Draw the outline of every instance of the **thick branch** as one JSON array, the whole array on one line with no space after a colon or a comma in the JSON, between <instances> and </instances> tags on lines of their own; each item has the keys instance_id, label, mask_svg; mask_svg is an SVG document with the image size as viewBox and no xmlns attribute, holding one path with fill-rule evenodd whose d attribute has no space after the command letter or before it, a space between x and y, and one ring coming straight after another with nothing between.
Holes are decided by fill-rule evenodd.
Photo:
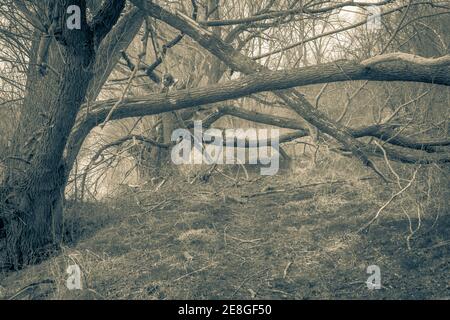
<instances>
[{"instance_id":1,"label":"thick branch","mask_svg":"<svg viewBox=\"0 0 450 320\"><path fill-rule=\"evenodd\" d=\"M331 63L289 70L275 71L265 71L216 85L185 90L174 91L167 93L126 99L122 107L118 110L119 114L114 118L118 119L126 117L156 114L212 103L239 98L260 92L281 90L304 85L332 82L354 80L417 81L450 85L450 68L446 67L442 68L423 66L401 61L397 61L378 64L372 68L368 69L359 63L348 61L341 61L337 63ZM116 100L112 99L93 103L91 107L96 117L106 109L113 105Z\"/></svg>"},{"instance_id":2,"label":"thick branch","mask_svg":"<svg viewBox=\"0 0 450 320\"><path fill-rule=\"evenodd\" d=\"M238 52L231 46L204 29L197 23L180 14L175 15L148 1L142 0L131 0L135 5L139 7L151 16L165 22L175 28L189 35L203 47L215 55L231 68L247 74L256 72L266 69ZM371 168L379 175L384 178L373 162L371 162L362 150L362 144L352 137L347 129L327 118L327 116L313 107L304 96L295 91L291 90L290 91L278 92L274 93L279 97L305 120L318 129L323 132L330 135L352 151L352 153L366 165ZM358 64L361 68L358 73L368 75L372 75L381 71L389 73L389 69L377 70L380 64L369 68ZM412 74L414 78L418 79L414 68L409 72L403 72L396 74L395 78L402 78L397 80L408 80L406 75ZM448 77L442 74L442 69L448 72L448 68L442 68L441 70L434 70L426 72L429 76L437 74L440 77ZM393 80L382 76L380 80ZM419 77L421 82L423 82L424 77ZM338 68L342 68L339 64ZM353 79L350 75L349 79Z\"/></svg>"},{"instance_id":3,"label":"thick branch","mask_svg":"<svg viewBox=\"0 0 450 320\"><path fill-rule=\"evenodd\" d=\"M358 62L344 61L284 71L266 71L225 83L208 87L176 91L166 94L158 94L146 97L127 99L124 103L114 114L114 119L158 114L247 96L254 93L266 91L280 90L310 84L340 81L359 80L415 81L450 85L450 73L449 67L439 67L408 62L403 59L381 63L368 67ZM137 5L147 4L140 8L151 15L168 23L172 26L186 33L229 66L244 73L250 74L264 69L259 64L235 51L233 47L225 43L208 31L203 29L190 18L177 16L150 2L133 0ZM352 146L353 152L367 164L367 159L362 152L362 145L358 143L347 128L335 124L324 115L316 111L303 96L295 92L276 92L282 99L306 120L324 132L335 138L347 147ZM79 123L75 130L80 137L84 136L105 117L115 100L109 100L97 103L93 107L94 112L88 117L84 123Z\"/></svg>"},{"instance_id":4,"label":"thick branch","mask_svg":"<svg viewBox=\"0 0 450 320\"><path fill-rule=\"evenodd\" d=\"M409 63L423 66L434 67L445 67L450 66L450 55L446 55L438 58L427 58L411 54L403 53L393 53L381 55L376 56L365 60L360 63L367 67L373 67L381 63L393 62L397 62L401 61Z\"/></svg>"},{"instance_id":5,"label":"thick branch","mask_svg":"<svg viewBox=\"0 0 450 320\"><path fill-rule=\"evenodd\" d=\"M347 81L349 77L364 79L374 78L381 79L396 80L395 75L402 77L402 73L407 74L406 70L419 67L400 64L396 67L385 67L383 63L376 66L387 72L378 72L368 71L357 63L351 62L340 62L339 67L333 63L322 65L302 68L297 70L264 72L216 85L200 88L174 91L167 94L166 93L128 99L124 100L123 104L113 115L112 120L156 114L199 106L222 101L240 98L255 93L264 91L285 89L308 84L335 81ZM111 107L115 104L117 100L113 99L94 103L90 107L92 111L88 116L85 121L79 124L76 130L81 130L81 137L85 136L91 129L104 120ZM384 140L393 137L384 130L366 130L362 132L352 132L346 129L349 135L362 136L372 135ZM415 142L402 141L400 136L389 142L405 146L414 147L410 144ZM422 147L416 144L418 149ZM429 66L424 68L429 70Z\"/></svg>"},{"instance_id":6,"label":"thick branch","mask_svg":"<svg viewBox=\"0 0 450 320\"><path fill-rule=\"evenodd\" d=\"M371 137L375 137L390 144L407 148L432 152L436 151L435 147L440 146L450 146L450 140L446 139L441 139L415 140L403 135L398 134L394 129L395 125L373 125L352 129L348 129L351 134L354 138ZM304 131L309 130L303 126L300 122L294 119L266 114L258 112L245 110L245 109L232 106L225 106L220 108L205 120L209 125L216 121L221 117L227 115L233 116L250 121L279 127L289 129Z\"/></svg>"},{"instance_id":7,"label":"thick branch","mask_svg":"<svg viewBox=\"0 0 450 320\"><path fill-rule=\"evenodd\" d=\"M101 42L111 30L118 20L126 4L126 0L105 0L90 24L94 35L94 44L97 48Z\"/></svg>"},{"instance_id":8,"label":"thick branch","mask_svg":"<svg viewBox=\"0 0 450 320\"><path fill-rule=\"evenodd\" d=\"M104 84L107 80L113 69L116 65L120 58L120 53L127 48L138 32L143 21L143 13L137 8L133 8L123 16L108 34L102 42L97 51L96 59L94 67L94 76L89 85L87 96L88 105L92 101L96 100ZM83 142L89 132L82 132L76 129L70 135L66 149L65 163L68 168L72 168L73 165ZM78 124L83 122L86 117L90 112L90 107L84 107L78 116Z\"/></svg>"}]
</instances>

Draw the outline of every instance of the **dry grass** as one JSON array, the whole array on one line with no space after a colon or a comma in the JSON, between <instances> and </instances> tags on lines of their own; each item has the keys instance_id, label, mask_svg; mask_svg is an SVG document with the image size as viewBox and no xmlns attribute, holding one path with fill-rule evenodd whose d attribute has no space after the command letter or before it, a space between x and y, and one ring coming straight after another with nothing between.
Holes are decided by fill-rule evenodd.
<instances>
[{"instance_id":1,"label":"dry grass","mask_svg":"<svg viewBox=\"0 0 450 320\"><path fill-rule=\"evenodd\" d=\"M419 197L419 186L395 201L366 232L357 232L389 198L395 188L387 187L376 180L359 180L351 177L361 177L368 173L335 164L319 166L304 171L302 175L286 175L262 178L250 181L241 180L237 183L215 172L209 183L191 183L177 179L168 180L156 193L154 185L146 185L140 190L132 191L107 204L72 204L68 210L69 241L58 256L22 271L4 275L0 282L0 297L11 297L27 285L47 279L55 280L55 284L43 284L19 294L15 299L304 299L396 299L449 298L450 284L448 278L450 250L448 234L450 219L444 202L446 189L432 193L441 201L420 198L425 210L421 218L421 228L410 239L411 250L406 246L411 224L416 227L418 221L414 214L417 203L411 197ZM84 289L80 291L70 291L65 288L66 267L76 263L82 268ZM369 292L365 283L367 279L366 267L374 264L381 267L383 289ZM345 180L346 183L323 184L301 188L312 183ZM402 209L411 214L408 221Z\"/></svg>"}]
</instances>

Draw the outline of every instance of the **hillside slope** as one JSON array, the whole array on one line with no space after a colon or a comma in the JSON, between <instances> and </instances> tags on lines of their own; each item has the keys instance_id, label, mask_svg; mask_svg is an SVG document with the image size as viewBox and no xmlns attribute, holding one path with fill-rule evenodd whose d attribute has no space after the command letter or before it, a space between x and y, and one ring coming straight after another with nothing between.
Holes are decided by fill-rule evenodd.
<instances>
[{"instance_id":1,"label":"hillside slope","mask_svg":"<svg viewBox=\"0 0 450 320\"><path fill-rule=\"evenodd\" d=\"M391 196L384 186L376 179L348 179L328 177L317 181L306 181L304 177L281 176L234 181L229 177L217 174L208 183L168 180L160 187L148 185L138 190L130 190L107 204L68 204L68 237L72 238L58 255L42 263L18 272L3 274L0 283L0 296L4 298L27 299L345 299L411 299L450 298L450 248L449 243L450 217L445 208L436 208L420 218L420 228L410 237L410 222L413 232L418 224L417 215L411 210L409 221L400 208L411 206L407 197L399 199L385 209L379 219L366 230L359 231ZM67 265L79 264L83 274L83 291L68 291L65 286ZM365 283L369 275L365 271L370 264L380 266L382 289L369 291Z\"/></svg>"}]
</instances>

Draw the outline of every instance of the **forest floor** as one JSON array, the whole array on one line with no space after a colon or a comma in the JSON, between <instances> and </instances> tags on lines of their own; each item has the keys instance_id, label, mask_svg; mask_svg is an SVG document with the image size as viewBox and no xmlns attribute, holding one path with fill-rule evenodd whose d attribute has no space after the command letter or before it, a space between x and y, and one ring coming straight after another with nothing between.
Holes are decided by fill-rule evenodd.
<instances>
[{"instance_id":1,"label":"forest floor","mask_svg":"<svg viewBox=\"0 0 450 320\"><path fill-rule=\"evenodd\" d=\"M379 180L324 176L314 181L302 179L302 175L287 175L234 180L221 174L214 174L208 183L169 180L162 185L147 185L138 190L130 190L119 198L102 203L68 204L67 212L68 218L67 227L71 238L60 253L42 263L17 272L0 275L0 298L29 299L450 299L450 216L445 207L431 211L428 215L421 218L419 230L408 238L419 222L416 212L410 212L409 220L400 209L409 199L398 199L384 210L379 218L365 230L360 231L374 216L378 210L392 195ZM82 272L83 290L70 291L65 287L67 266L78 264ZM368 278L367 266L378 265L381 271L381 290L368 290L366 282Z\"/></svg>"}]
</instances>

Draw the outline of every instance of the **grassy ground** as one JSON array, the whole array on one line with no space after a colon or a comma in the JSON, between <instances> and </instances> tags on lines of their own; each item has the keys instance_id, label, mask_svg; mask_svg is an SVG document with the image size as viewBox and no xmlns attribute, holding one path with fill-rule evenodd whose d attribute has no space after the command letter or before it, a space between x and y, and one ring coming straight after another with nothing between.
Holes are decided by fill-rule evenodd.
<instances>
[{"instance_id":1,"label":"grassy ground","mask_svg":"<svg viewBox=\"0 0 450 320\"><path fill-rule=\"evenodd\" d=\"M229 177L216 173L208 183L169 180L155 192L158 186L149 185L102 204L68 204L68 242L60 254L43 263L15 273L4 274L0 279L0 297L21 299L294 299L450 299L450 242L449 238L450 220L446 205L427 208L420 217L420 228L411 237L419 222L417 212L410 198L402 195L384 210L379 218L367 229L359 231L390 198L393 192L377 180L348 179L349 172L343 171L340 176L315 172L256 178L251 181L239 179L237 184ZM66 267L78 263L83 273L83 291L70 291L65 288ZM365 282L369 276L365 271L370 264L381 267L382 286L381 290L368 290ZM33 283L37 285L21 289Z\"/></svg>"}]
</instances>

